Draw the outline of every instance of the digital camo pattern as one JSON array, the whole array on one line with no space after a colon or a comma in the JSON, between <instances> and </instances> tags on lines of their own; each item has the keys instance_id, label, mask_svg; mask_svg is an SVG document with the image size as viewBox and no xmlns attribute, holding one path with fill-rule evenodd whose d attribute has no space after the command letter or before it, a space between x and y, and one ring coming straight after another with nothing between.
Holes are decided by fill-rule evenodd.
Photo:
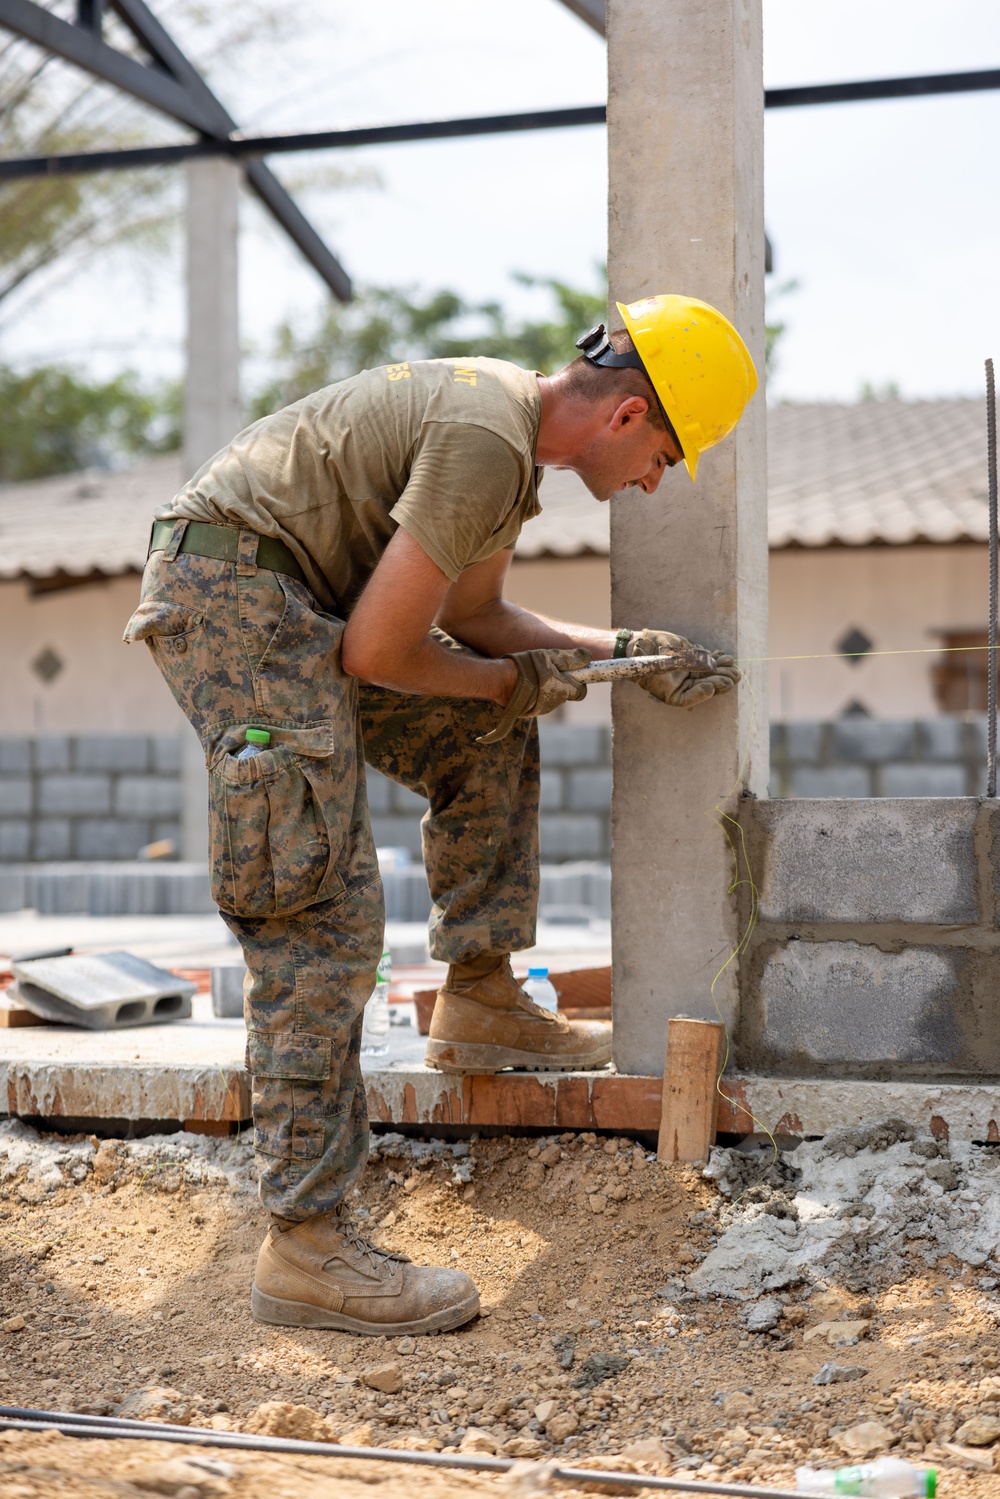
<instances>
[{"instance_id":1,"label":"digital camo pattern","mask_svg":"<svg viewBox=\"0 0 1000 1499\"><path fill-rule=\"evenodd\" d=\"M125 640L145 640L179 704L200 735L209 768L209 843L213 895L242 948L249 974L245 999L256 1149L263 1203L280 1217L299 1220L336 1208L364 1167L368 1144L366 1101L359 1060L362 1011L373 986L383 943L384 909L365 791L364 760L429 800L421 832L432 897L431 951L449 963L484 951L507 952L533 945L538 887L538 738L534 721L520 720L510 738L489 747L474 742L498 723L502 711L492 703L401 694L357 683L339 666L343 621L321 610L307 588L284 574L184 553L169 561L161 550L146 564L140 605L128 623ZM234 757L254 724L269 729L272 740L262 754L241 762Z\"/></svg>"}]
</instances>

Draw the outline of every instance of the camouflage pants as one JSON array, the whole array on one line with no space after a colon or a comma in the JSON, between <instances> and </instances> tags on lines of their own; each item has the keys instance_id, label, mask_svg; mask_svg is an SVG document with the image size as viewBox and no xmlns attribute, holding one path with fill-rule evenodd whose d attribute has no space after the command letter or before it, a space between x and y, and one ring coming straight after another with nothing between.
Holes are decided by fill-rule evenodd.
<instances>
[{"instance_id":1,"label":"camouflage pants","mask_svg":"<svg viewBox=\"0 0 1000 1499\"><path fill-rule=\"evenodd\" d=\"M357 682L340 669L343 621L321 611L307 587L288 576L256 567L254 534L244 531L238 563L158 550L146 566L140 604L125 630L126 641L145 640L176 699L202 739L209 771L209 850L213 897L241 945L249 974L245 1001L256 1149L263 1203L275 1214L297 1220L334 1209L363 1170L368 1148L366 1097L359 1061L362 1009L372 990L383 941L384 908L366 796L364 761L429 800L422 826L423 852L433 901L431 951L446 962L488 951L510 952L533 944L537 891L538 740L534 722L524 721L501 745L483 746L474 741L498 722L501 709L483 701L403 695ZM252 760L236 760L247 725L270 729L270 746Z\"/></svg>"}]
</instances>

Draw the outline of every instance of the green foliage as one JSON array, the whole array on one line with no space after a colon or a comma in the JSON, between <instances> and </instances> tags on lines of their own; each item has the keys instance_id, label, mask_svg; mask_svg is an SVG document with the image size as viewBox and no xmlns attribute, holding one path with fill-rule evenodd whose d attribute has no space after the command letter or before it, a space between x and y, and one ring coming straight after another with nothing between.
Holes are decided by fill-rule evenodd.
<instances>
[{"instance_id":1,"label":"green foliage","mask_svg":"<svg viewBox=\"0 0 1000 1499\"><path fill-rule=\"evenodd\" d=\"M887 381L877 386L866 380L862 384L859 390L858 399L863 402L901 400L901 390L897 381Z\"/></svg>"},{"instance_id":2,"label":"green foliage","mask_svg":"<svg viewBox=\"0 0 1000 1499\"><path fill-rule=\"evenodd\" d=\"M181 392L178 384L149 389L142 387L134 374L127 372L106 383L91 383L60 366L42 366L21 374L0 365L0 407L5 417L0 425L0 484L74 471L89 466L102 466L143 454L167 451L180 445Z\"/></svg>"},{"instance_id":3,"label":"green foliage","mask_svg":"<svg viewBox=\"0 0 1000 1499\"><path fill-rule=\"evenodd\" d=\"M574 289L555 279L538 279L518 274L519 284L547 289L553 305L551 317L540 321L514 321L500 302L469 304L454 292L442 290L422 295L412 289L366 288L346 307L330 303L316 331L303 338L287 323L279 331L273 355L274 374L251 403L254 419L295 401L314 390L371 367L395 361L475 355L502 358L548 374L576 358L575 339L605 316L606 292L602 287L593 292Z\"/></svg>"}]
</instances>

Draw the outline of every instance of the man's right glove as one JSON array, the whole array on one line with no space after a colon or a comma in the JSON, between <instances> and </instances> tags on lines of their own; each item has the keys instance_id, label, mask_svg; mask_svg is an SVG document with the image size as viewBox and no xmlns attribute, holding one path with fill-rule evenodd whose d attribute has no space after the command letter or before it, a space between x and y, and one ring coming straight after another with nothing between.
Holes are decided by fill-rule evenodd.
<instances>
[{"instance_id":1,"label":"man's right glove","mask_svg":"<svg viewBox=\"0 0 1000 1499\"><path fill-rule=\"evenodd\" d=\"M731 690L740 679L741 674L732 655L712 652L717 671L707 676L698 676L685 669L667 670L639 680L638 685L662 702L671 706L692 707L718 694ZM626 648L626 657L650 656L690 649L705 650L685 638L667 631L648 629L633 634Z\"/></svg>"},{"instance_id":2,"label":"man's right glove","mask_svg":"<svg viewBox=\"0 0 1000 1499\"><path fill-rule=\"evenodd\" d=\"M554 649L536 649L515 653L508 657L518 668L519 678L499 724L488 734L478 738L478 743L491 744L506 738L519 717L535 717L549 712L569 700L582 700L586 695L586 685L565 674L590 664L591 653L583 648L558 648Z\"/></svg>"}]
</instances>

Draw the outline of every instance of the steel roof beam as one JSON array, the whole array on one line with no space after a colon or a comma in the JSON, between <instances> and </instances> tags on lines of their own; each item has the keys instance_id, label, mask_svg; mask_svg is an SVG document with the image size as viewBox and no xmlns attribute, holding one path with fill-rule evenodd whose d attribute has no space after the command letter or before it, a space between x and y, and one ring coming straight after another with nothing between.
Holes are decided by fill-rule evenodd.
<instances>
[{"instance_id":1,"label":"steel roof beam","mask_svg":"<svg viewBox=\"0 0 1000 1499\"><path fill-rule=\"evenodd\" d=\"M96 30L64 21L31 0L0 0L0 25L208 137L223 143L237 125L187 58L141 0L109 0L114 9L153 58L155 66L144 65L102 42ZM250 160L244 169L251 186L340 301L349 301L352 295L350 277L264 162ZM81 5L78 17L99 19L99 7Z\"/></svg>"}]
</instances>

